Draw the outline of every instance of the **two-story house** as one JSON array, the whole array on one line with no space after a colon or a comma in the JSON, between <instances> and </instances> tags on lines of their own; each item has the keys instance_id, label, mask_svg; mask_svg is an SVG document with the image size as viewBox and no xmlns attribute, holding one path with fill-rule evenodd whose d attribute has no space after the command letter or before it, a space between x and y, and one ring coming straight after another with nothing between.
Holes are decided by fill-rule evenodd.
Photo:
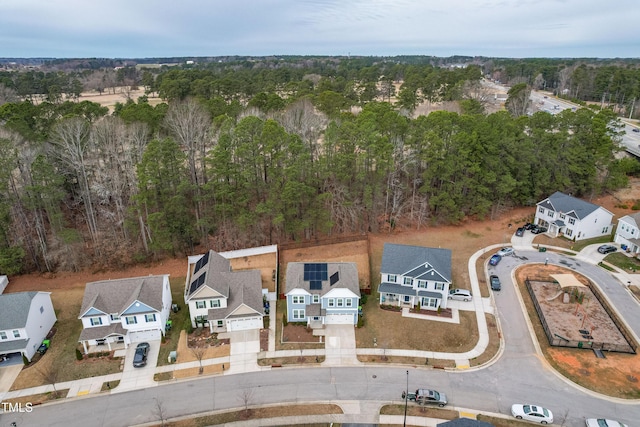
<instances>
[{"instance_id":1,"label":"two-story house","mask_svg":"<svg viewBox=\"0 0 640 427\"><path fill-rule=\"evenodd\" d=\"M312 263L292 262L287 265L285 288L285 295L287 303L287 318L289 322L303 322L313 328L320 328L327 324L347 324L356 325L358 320L358 310L360 299L360 291L357 267L355 263Z\"/></svg>"},{"instance_id":2,"label":"two-story house","mask_svg":"<svg viewBox=\"0 0 640 427\"><path fill-rule=\"evenodd\" d=\"M127 348L129 344L145 341L159 340L164 334L172 303L169 274L161 275L100 281L87 283L80 312L79 318L82 322L83 328L79 340L83 346L85 354L89 352L89 347L105 345L110 351L113 343L123 343Z\"/></svg>"},{"instance_id":3,"label":"two-story house","mask_svg":"<svg viewBox=\"0 0 640 427\"><path fill-rule=\"evenodd\" d=\"M615 242L620 244L626 246L628 251L636 254L640 253L640 213L634 213L636 214L626 215L618 219L618 224L614 239Z\"/></svg>"},{"instance_id":4,"label":"two-story house","mask_svg":"<svg viewBox=\"0 0 640 427\"><path fill-rule=\"evenodd\" d=\"M537 203L534 224L548 228L547 234L551 236L556 237L561 234L574 241L609 235L613 229L613 213L600 206L585 201L560 192L556 192L547 198Z\"/></svg>"},{"instance_id":5,"label":"two-story house","mask_svg":"<svg viewBox=\"0 0 640 427\"><path fill-rule=\"evenodd\" d=\"M23 355L30 361L57 320L51 300L49 292L26 292L0 294L0 356L7 357L19 357Z\"/></svg>"},{"instance_id":6,"label":"two-story house","mask_svg":"<svg viewBox=\"0 0 640 427\"><path fill-rule=\"evenodd\" d=\"M189 257L187 277L184 296L185 302L188 306L193 327L208 326L212 333L256 329L262 328L264 308L261 275L260 270L250 270L232 271L230 260L211 250L203 255Z\"/></svg>"},{"instance_id":7,"label":"two-story house","mask_svg":"<svg viewBox=\"0 0 640 427\"><path fill-rule=\"evenodd\" d=\"M440 308L446 308L449 290L452 280L451 250L447 249L403 245L386 243L383 252L381 268L381 283L379 287L379 304L384 305L392 305L412 307L419 305L424 309L436 310Z\"/></svg>"}]
</instances>

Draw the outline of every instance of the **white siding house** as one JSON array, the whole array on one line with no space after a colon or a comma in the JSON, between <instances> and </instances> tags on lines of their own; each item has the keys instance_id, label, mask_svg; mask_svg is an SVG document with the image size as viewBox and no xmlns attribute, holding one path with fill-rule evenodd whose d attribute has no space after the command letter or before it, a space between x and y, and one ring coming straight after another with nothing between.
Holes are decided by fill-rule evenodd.
<instances>
[{"instance_id":1,"label":"white siding house","mask_svg":"<svg viewBox=\"0 0 640 427\"><path fill-rule=\"evenodd\" d=\"M79 340L83 346L85 353L89 353L89 347L105 345L110 351L113 343L123 343L125 347L132 343L161 339L164 334L172 302L169 275L158 275L133 278L119 279L87 283L79 318L82 322L83 328Z\"/></svg>"},{"instance_id":2,"label":"white siding house","mask_svg":"<svg viewBox=\"0 0 640 427\"><path fill-rule=\"evenodd\" d=\"M379 287L380 304L393 305L411 307L418 305L425 309L437 310L439 308L447 308L447 304L449 289L452 282L451 250L445 249L393 244L385 243L383 252L381 268L381 283Z\"/></svg>"},{"instance_id":3,"label":"white siding house","mask_svg":"<svg viewBox=\"0 0 640 427\"><path fill-rule=\"evenodd\" d=\"M49 292L21 292L0 295L0 356L6 356L16 354L22 354L30 361L39 347L57 320L55 314Z\"/></svg>"},{"instance_id":4,"label":"white siding house","mask_svg":"<svg viewBox=\"0 0 640 427\"><path fill-rule=\"evenodd\" d=\"M553 237L562 235L574 241L609 235L613 229L613 213L600 206L585 201L560 192L556 193L538 203L534 220L534 224L548 228L547 234Z\"/></svg>"},{"instance_id":5,"label":"white siding house","mask_svg":"<svg viewBox=\"0 0 640 427\"><path fill-rule=\"evenodd\" d=\"M614 241L622 246L622 245L626 246L627 250L635 254L640 253L640 213L635 213L635 214L623 216L618 221Z\"/></svg>"},{"instance_id":6,"label":"white siding house","mask_svg":"<svg viewBox=\"0 0 640 427\"><path fill-rule=\"evenodd\" d=\"M263 316L264 310L261 273L259 270L251 270L231 271L231 265L228 259L213 251L202 255L189 257L184 299L189 308L192 327L208 326L212 333L243 330L258 329L263 328Z\"/></svg>"}]
</instances>

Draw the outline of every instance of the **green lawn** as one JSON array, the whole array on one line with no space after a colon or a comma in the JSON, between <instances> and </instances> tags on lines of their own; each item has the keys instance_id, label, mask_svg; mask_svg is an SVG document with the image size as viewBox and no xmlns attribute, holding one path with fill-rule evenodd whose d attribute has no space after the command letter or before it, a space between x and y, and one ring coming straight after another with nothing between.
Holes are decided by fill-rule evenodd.
<instances>
[{"instance_id":1,"label":"green lawn","mask_svg":"<svg viewBox=\"0 0 640 427\"><path fill-rule=\"evenodd\" d=\"M608 255L604 258L604 260L626 271L631 272L635 272L640 270L640 262L637 258L633 257L629 257L620 252L616 252Z\"/></svg>"},{"instance_id":2,"label":"green lawn","mask_svg":"<svg viewBox=\"0 0 640 427\"><path fill-rule=\"evenodd\" d=\"M186 329L190 323L188 306L185 305L183 296L186 277L176 277L170 279L173 303L181 307L180 311L176 313L171 312L169 317L172 322L172 329L166 333L164 341L160 348L158 359L158 366L169 364L168 359L169 353L176 350L181 330Z\"/></svg>"}]
</instances>

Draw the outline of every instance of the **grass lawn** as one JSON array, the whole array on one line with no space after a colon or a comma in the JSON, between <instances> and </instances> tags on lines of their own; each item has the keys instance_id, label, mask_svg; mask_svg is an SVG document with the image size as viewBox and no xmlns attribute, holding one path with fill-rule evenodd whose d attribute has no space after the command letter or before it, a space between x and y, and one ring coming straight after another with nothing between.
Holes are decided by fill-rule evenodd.
<instances>
[{"instance_id":1,"label":"grass lawn","mask_svg":"<svg viewBox=\"0 0 640 427\"><path fill-rule=\"evenodd\" d=\"M605 256L604 260L626 271L633 272L640 270L640 262L637 258L633 257L629 257L619 252L615 252Z\"/></svg>"},{"instance_id":2,"label":"grass lawn","mask_svg":"<svg viewBox=\"0 0 640 427\"><path fill-rule=\"evenodd\" d=\"M606 235L608 236L603 236L590 239L580 240L576 242L571 242L572 246L572 250L579 252L588 245L609 243L613 240L611 235ZM566 240L565 238L561 240ZM559 240L561 239L556 239Z\"/></svg>"},{"instance_id":3,"label":"grass lawn","mask_svg":"<svg viewBox=\"0 0 640 427\"><path fill-rule=\"evenodd\" d=\"M522 427L536 425L530 422L513 419L507 419L489 416L480 414L477 416L477 420L482 421L488 422L492 424L496 427Z\"/></svg>"},{"instance_id":4,"label":"grass lawn","mask_svg":"<svg viewBox=\"0 0 640 427\"><path fill-rule=\"evenodd\" d=\"M184 299L183 294L186 277L170 277L170 283L173 303L182 308L176 314L171 310L169 319L172 320L172 329L166 333L164 342L161 344L158 359L158 367L169 364L168 360L169 352L177 350L178 343L181 330L186 329L190 323L189 316L189 310L188 306L184 304Z\"/></svg>"}]
</instances>

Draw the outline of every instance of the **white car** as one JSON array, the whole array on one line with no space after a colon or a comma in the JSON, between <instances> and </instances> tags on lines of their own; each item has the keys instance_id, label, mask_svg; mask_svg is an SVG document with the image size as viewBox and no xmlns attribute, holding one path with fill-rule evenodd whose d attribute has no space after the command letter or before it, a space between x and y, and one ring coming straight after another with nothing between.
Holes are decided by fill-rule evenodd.
<instances>
[{"instance_id":1,"label":"white car","mask_svg":"<svg viewBox=\"0 0 640 427\"><path fill-rule=\"evenodd\" d=\"M587 427L628 427L627 425L614 420L606 419L602 419L590 418L585 421Z\"/></svg>"},{"instance_id":2,"label":"white car","mask_svg":"<svg viewBox=\"0 0 640 427\"><path fill-rule=\"evenodd\" d=\"M510 247L504 247L496 253L502 257L509 256L514 254L514 249Z\"/></svg>"},{"instance_id":3,"label":"white car","mask_svg":"<svg viewBox=\"0 0 640 427\"><path fill-rule=\"evenodd\" d=\"M465 301L470 301L472 298L471 292L469 290L463 289L451 289L449 292L448 299L460 300Z\"/></svg>"},{"instance_id":4,"label":"white car","mask_svg":"<svg viewBox=\"0 0 640 427\"><path fill-rule=\"evenodd\" d=\"M553 416L552 412L545 408L536 405L522 404L514 404L511 408L511 412L514 417L518 419L522 419L530 421L537 422L543 424L549 424L553 423Z\"/></svg>"}]
</instances>

